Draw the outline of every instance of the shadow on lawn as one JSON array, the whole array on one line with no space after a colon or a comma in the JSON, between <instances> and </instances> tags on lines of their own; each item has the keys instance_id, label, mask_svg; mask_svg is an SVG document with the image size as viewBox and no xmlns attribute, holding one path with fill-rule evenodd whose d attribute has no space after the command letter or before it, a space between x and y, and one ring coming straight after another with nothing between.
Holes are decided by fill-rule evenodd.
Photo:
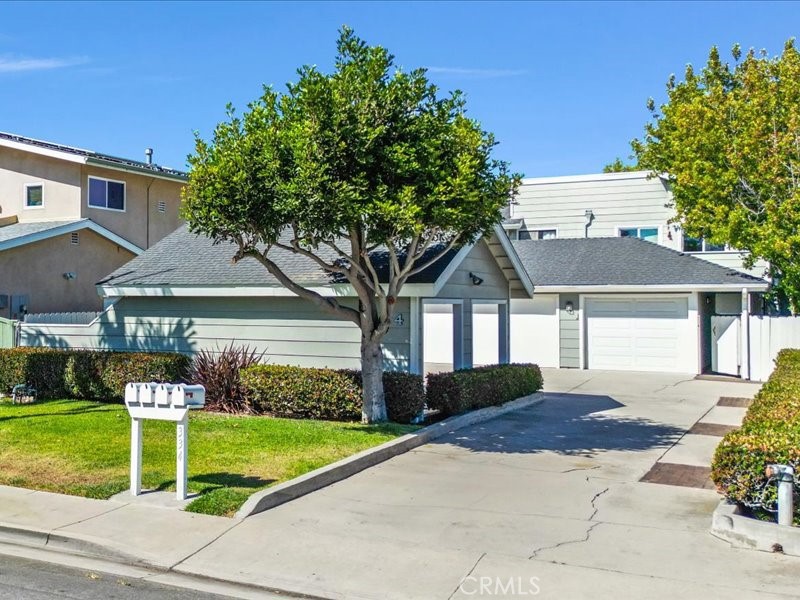
<instances>
[{"instance_id":1,"label":"shadow on lawn","mask_svg":"<svg viewBox=\"0 0 800 600\"><path fill-rule=\"evenodd\" d=\"M211 486L203 492L205 492L222 487L230 487L250 489L259 489L267 486L277 481L276 479L265 479L258 477L226 472L220 472L218 473L208 473L196 475L189 477L189 482L208 484ZM156 489L156 491L164 491L175 486L175 480L169 480L161 483Z\"/></svg>"},{"instance_id":2,"label":"shadow on lawn","mask_svg":"<svg viewBox=\"0 0 800 600\"><path fill-rule=\"evenodd\" d=\"M591 457L602 451L640 451L671 446L685 433L683 429L641 417L614 413L625 405L608 396L584 394L548 393L543 404L511 412L483 423L454 432L440 439L438 443L450 444L478 452L513 454L530 454L551 451L558 454Z\"/></svg>"}]
</instances>

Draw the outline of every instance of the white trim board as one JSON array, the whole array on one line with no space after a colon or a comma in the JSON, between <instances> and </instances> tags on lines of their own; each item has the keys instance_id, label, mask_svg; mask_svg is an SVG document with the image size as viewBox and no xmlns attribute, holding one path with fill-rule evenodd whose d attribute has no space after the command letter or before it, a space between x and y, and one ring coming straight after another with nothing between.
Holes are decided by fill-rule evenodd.
<instances>
[{"instance_id":1,"label":"white trim board","mask_svg":"<svg viewBox=\"0 0 800 600\"><path fill-rule=\"evenodd\" d=\"M78 221L52 228L39 232L21 236L13 239L0 242L0 251L2 251L21 246L45 240L54 237L86 229L90 230L131 252L136 255L141 254L144 250L132 243L102 226L88 219Z\"/></svg>"},{"instance_id":2,"label":"white trim board","mask_svg":"<svg viewBox=\"0 0 800 600\"><path fill-rule=\"evenodd\" d=\"M97 289L100 296L106 298L131 297L296 297L295 293L277 283L273 286L241 286L231 285L209 286L171 286L167 285L159 286L112 286L98 285ZM306 288L325 297L357 297L350 284L335 284L330 286L315 286ZM401 289L399 297L427 296L433 293L433 284L405 284Z\"/></svg>"},{"instance_id":3,"label":"white trim board","mask_svg":"<svg viewBox=\"0 0 800 600\"><path fill-rule=\"evenodd\" d=\"M649 285L591 285L569 286L556 286L536 285L535 290L542 293L582 293L586 294L599 293L640 293L644 294L651 293L674 292L678 293L699 292L731 292L746 289L759 292L767 290L770 286L768 282L760 283L753 282L738 284L671 284Z\"/></svg>"}]
</instances>

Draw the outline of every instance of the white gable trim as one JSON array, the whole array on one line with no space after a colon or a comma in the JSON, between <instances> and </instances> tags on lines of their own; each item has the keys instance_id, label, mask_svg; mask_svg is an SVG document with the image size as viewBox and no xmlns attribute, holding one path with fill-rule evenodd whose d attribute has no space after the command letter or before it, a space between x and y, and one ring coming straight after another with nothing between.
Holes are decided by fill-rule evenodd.
<instances>
[{"instance_id":1,"label":"white gable trim","mask_svg":"<svg viewBox=\"0 0 800 600\"><path fill-rule=\"evenodd\" d=\"M506 253L522 283L528 294L532 296L534 292L534 286L527 271L506 232L500 224L495 227L495 234L503 249Z\"/></svg>"},{"instance_id":2,"label":"white gable trim","mask_svg":"<svg viewBox=\"0 0 800 600\"><path fill-rule=\"evenodd\" d=\"M766 291L769 287L769 283L754 283L728 284L670 284L648 285L595 285L567 286L553 285L549 286L541 285L536 285L536 292L541 293L635 293L688 292L726 292L739 291L746 289L753 291Z\"/></svg>"},{"instance_id":3,"label":"white gable trim","mask_svg":"<svg viewBox=\"0 0 800 600\"><path fill-rule=\"evenodd\" d=\"M105 298L132 297L295 297L295 293L280 285L270 286L171 286L167 285L159 286L106 286L101 284L97 286L98 294ZM336 284L329 286L310 286L305 288L326 297L355 297L356 295L351 285L347 284ZM401 289L400 297L412 297L427 296L433 294L433 284L405 284Z\"/></svg>"},{"instance_id":4,"label":"white gable trim","mask_svg":"<svg viewBox=\"0 0 800 600\"><path fill-rule=\"evenodd\" d=\"M42 231L18 237L13 239L0 242L0 251L38 242L54 237L86 229L88 229L122 247L136 255L141 254L144 250L138 246L133 244L120 236L101 226L88 219L67 224Z\"/></svg>"},{"instance_id":5,"label":"white gable trim","mask_svg":"<svg viewBox=\"0 0 800 600\"><path fill-rule=\"evenodd\" d=\"M9 148L20 151L32 153L70 162L82 164L86 164L86 157L84 156L33 145L0 138L0 146Z\"/></svg>"}]
</instances>

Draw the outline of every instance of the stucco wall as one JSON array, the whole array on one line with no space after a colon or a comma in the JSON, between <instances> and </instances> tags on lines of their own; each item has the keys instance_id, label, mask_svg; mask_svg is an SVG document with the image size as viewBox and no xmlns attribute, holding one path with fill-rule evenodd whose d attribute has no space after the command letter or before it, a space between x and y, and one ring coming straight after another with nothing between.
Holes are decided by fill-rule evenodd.
<instances>
[{"instance_id":1,"label":"stucco wall","mask_svg":"<svg viewBox=\"0 0 800 600\"><path fill-rule=\"evenodd\" d=\"M248 345L265 352L270 363L311 367L360 368L360 330L353 324L323 312L310 303L297 297L261 297L203 298L162 297L158 298L125 298L120 300L91 325L24 325L21 334L22 345L126 350L178 351L192 354L204 349L215 351L233 342L237 345ZM386 369L407 369L409 364L410 338L407 298L399 298L396 311L404 314L404 325L393 325L383 340ZM353 305L352 301L342 299L342 303Z\"/></svg>"},{"instance_id":2,"label":"stucco wall","mask_svg":"<svg viewBox=\"0 0 800 600\"><path fill-rule=\"evenodd\" d=\"M178 214L182 184L149 176L89 166L83 166L81 173L81 215L105 227L141 248L148 248L182 224ZM125 212L88 206L88 176L92 176L125 182ZM158 201L165 201L165 213L158 213Z\"/></svg>"},{"instance_id":3,"label":"stucco wall","mask_svg":"<svg viewBox=\"0 0 800 600\"><path fill-rule=\"evenodd\" d=\"M65 161L3 147L0 147L0 217L17 215L20 222L75 219L80 217L81 165ZM43 208L23 209L25 184L43 183Z\"/></svg>"},{"instance_id":4,"label":"stucco wall","mask_svg":"<svg viewBox=\"0 0 800 600\"><path fill-rule=\"evenodd\" d=\"M97 294L95 283L133 258L133 254L89 230L80 230L78 234L78 245L71 244L71 235L67 234L4 251L0 255L0 294L29 296L28 312L66 312L102 310L102 300ZM76 279L68 280L62 275L68 271L76 274Z\"/></svg>"}]
</instances>

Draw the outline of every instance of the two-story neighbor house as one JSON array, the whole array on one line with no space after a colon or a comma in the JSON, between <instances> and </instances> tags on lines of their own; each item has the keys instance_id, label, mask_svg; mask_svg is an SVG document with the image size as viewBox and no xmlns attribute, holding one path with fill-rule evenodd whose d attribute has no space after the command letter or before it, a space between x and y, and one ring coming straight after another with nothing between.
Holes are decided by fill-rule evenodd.
<instances>
[{"instance_id":1,"label":"two-story neighbor house","mask_svg":"<svg viewBox=\"0 0 800 600\"><path fill-rule=\"evenodd\" d=\"M186 179L186 173L152 164L150 150L146 163L0 132L0 316L16 318L28 313L101 310L102 300L95 289L97 282L176 229L180 224L179 210L181 191Z\"/></svg>"},{"instance_id":2,"label":"two-story neighbor house","mask_svg":"<svg viewBox=\"0 0 800 600\"><path fill-rule=\"evenodd\" d=\"M684 236L679 224L670 222L675 215L667 182L644 171L590 175L525 179L504 224L535 287L534 299L520 298L511 301L511 359L537 362L542 366L698 373L709 371L749 376L746 315L758 306L757 296L767 288L766 265L760 262L750 270L743 268L741 252Z\"/></svg>"}]
</instances>

